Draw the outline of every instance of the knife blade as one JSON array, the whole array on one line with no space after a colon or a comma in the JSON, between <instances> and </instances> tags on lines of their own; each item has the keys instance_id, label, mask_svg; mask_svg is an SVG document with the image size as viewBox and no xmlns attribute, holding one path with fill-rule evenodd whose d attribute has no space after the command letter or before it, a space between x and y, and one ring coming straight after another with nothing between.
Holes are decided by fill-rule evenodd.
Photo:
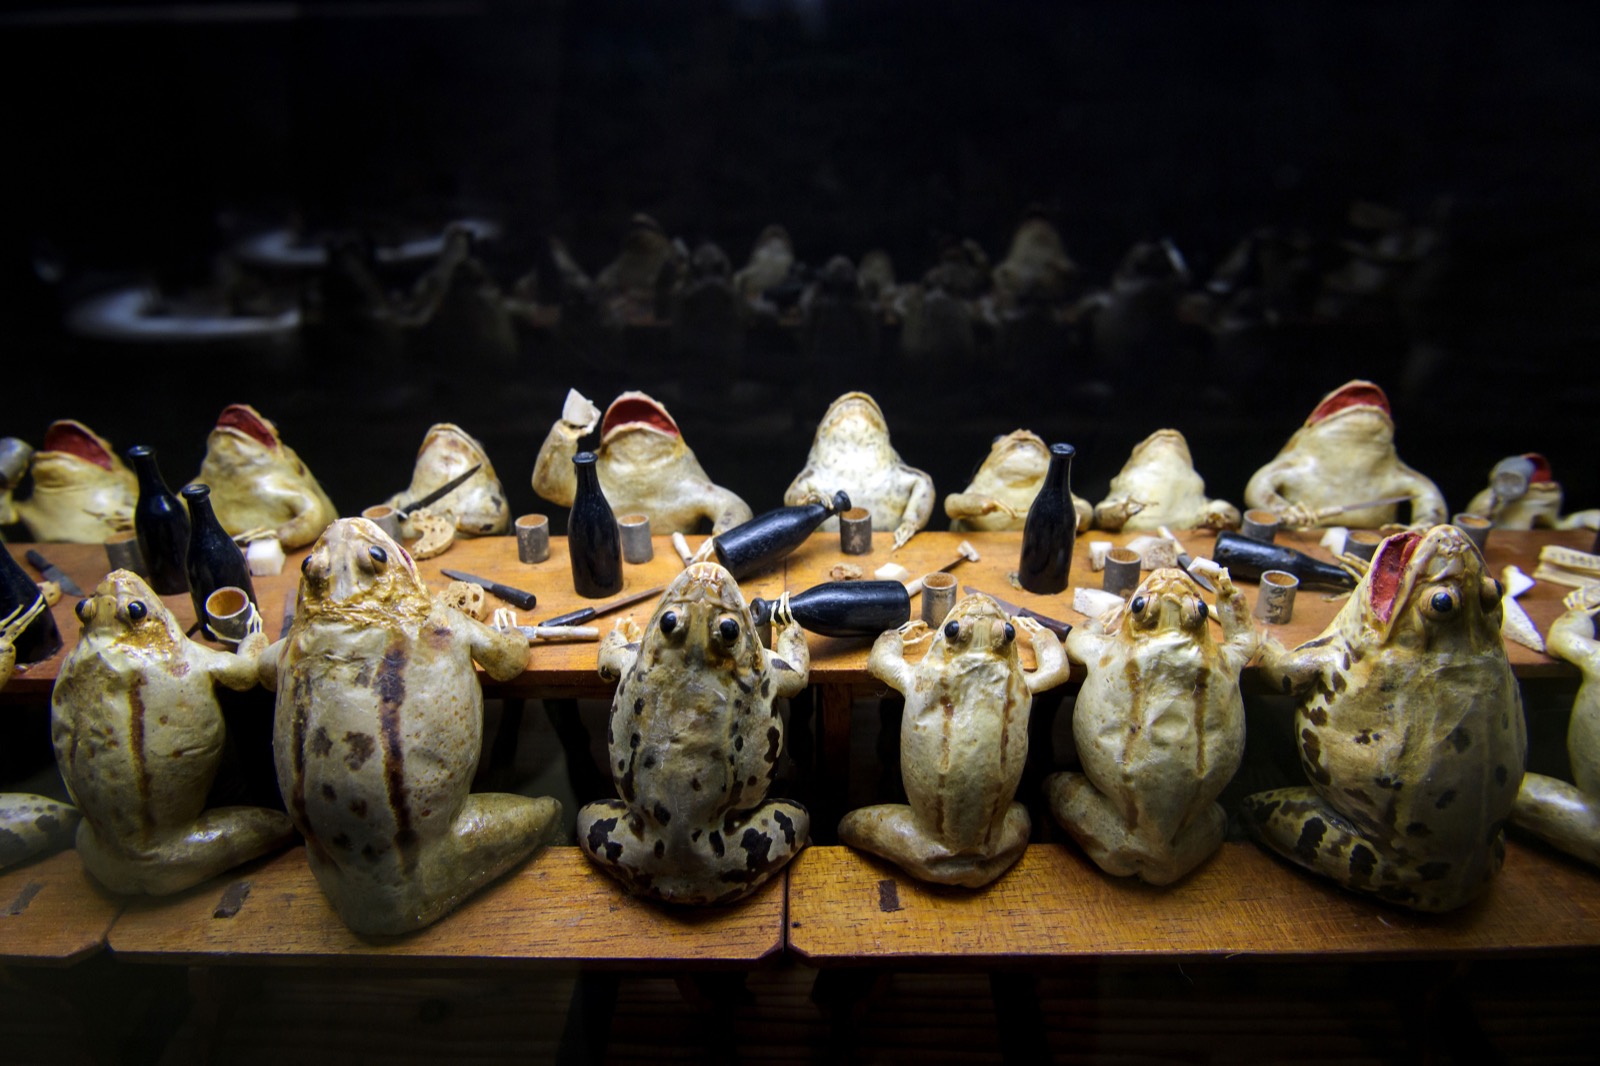
<instances>
[{"instance_id":1,"label":"knife blade","mask_svg":"<svg viewBox=\"0 0 1600 1066\"><path fill-rule=\"evenodd\" d=\"M1192 569L1194 560L1187 552L1182 544L1166 525L1161 525L1157 528L1161 535L1175 544L1178 548L1177 559L1180 566L1203 590L1215 594L1216 590L1210 581L1202 574L1196 572Z\"/></svg>"},{"instance_id":2,"label":"knife blade","mask_svg":"<svg viewBox=\"0 0 1600 1066\"><path fill-rule=\"evenodd\" d=\"M409 516L416 511L440 500L458 488L483 468L479 463L413 502L397 509L402 516Z\"/></svg>"},{"instance_id":3,"label":"knife blade","mask_svg":"<svg viewBox=\"0 0 1600 1066\"><path fill-rule=\"evenodd\" d=\"M538 599L534 593L503 584L489 579L462 571L442 567L440 573L452 579L476 584L505 601L525 610L533 610Z\"/></svg>"},{"instance_id":4,"label":"knife blade","mask_svg":"<svg viewBox=\"0 0 1600 1066\"><path fill-rule=\"evenodd\" d=\"M968 585L963 587L963 592L969 595L977 593L981 593L992 598L999 607L1015 616L1021 616L1031 618L1064 640L1073 628L1071 624L1039 613L1005 600L987 591Z\"/></svg>"},{"instance_id":5,"label":"knife blade","mask_svg":"<svg viewBox=\"0 0 1600 1066\"><path fill-rule=\"evenodd\" d=\"M67 594L80 597L88 595L72 578L36 550L28 549L25 553L26 560L38 570L45 580L54 582Z\"/></svg>"},{"instance_id":6,"label":"knife blade","mask_svg":"<svg viewBox=\"0 0 1600 1066\"><path fill-rule=\"evenodd\" d=\"M1315 513L1318 521L1351 512L1406 503L1413 498L1408 495L1400 495L1350 504L1332 506L1318 509Z\"/></svg>"},{"instance_id":7,"label":"knife blade","mask_svg":"<svg viewBox=\"0 0 1600 1066\"><path fill-rule=\"evenodd\" d=\"M662 585L620 598L597 606L587 607L540 622L538 625L542 627L576 625L590 620L594 618L660 595L666 590L666 586Z\"/></svg>"}]
</instances>

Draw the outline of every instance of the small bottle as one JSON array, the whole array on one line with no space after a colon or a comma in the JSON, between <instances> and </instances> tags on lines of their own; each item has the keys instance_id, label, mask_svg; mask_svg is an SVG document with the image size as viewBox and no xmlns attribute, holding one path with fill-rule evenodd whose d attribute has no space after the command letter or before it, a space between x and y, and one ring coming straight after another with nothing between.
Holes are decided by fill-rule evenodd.
<instances>
[{"instance_id":1,"label":"small bottle","mask_svg":"<svg viewBox=\"0 0 1600 1066\"><path fill-rule=\"evenodd\" d=\"M850 509L852 505L847 493L840 491L835 493L831 504L820 502L778 508L755 517L714 537L713 543L719 562L738 580L776 563L797 549L827 518Z\"/></svg>"},{"instance_id":2,"label":"small bottle","mask_svg":"<svg viewBox=\"0 0 1600 1066\"><path fill-rule=\"evenodd\" d=\"M910 598L905 586L897 581L870 581L857 580L825 583L789 597L789 608L796 622L805 630L826 636L845 637L873 636L906 623L910 618ZM776 602L758 598L750 602L752 617L757 625L765 625L771 618Z\"/></svg>"},{"instance_id":3,"label":"small bottle","mask_svg":"<svg viewBox=\"0 0 1600 1066\"><path fill-rule=\"evenodd\" d=\"M1057 443L1050 446L1051 459L1044 481L1027 514L1023 533L1018 579L1023 589L1036 594L1054 594L1063 591L1067 585L1075 542L1077 518L1070 489L1070 468L1075 449L1071 444Z\"/></svg>"},{"instance_id":4,"label":"small bottle","mask_svg":"<svg viewBox=\"0 0 1600 1066\"><path fill-rule=\"evenodd\" d=\"M1317 560L1295 549L1280 545L1264 543L1231 531L1224 531L1218 534L1212 557L1215 563L1228 569L1231 577L1258 581L1262 573L1269 570L1287 571L1297 577L1303 586L1339 590L1353 589L1357 581L1351 574L1337 566Z\"/></svg>"},{"instance_id":5,"label":"small bottle","mask_svg":"<svg viewBox=\"0 0 1600 1066\"><path fill-rule=\"evenodd\" d=\"M575 495L568 522L568 545L575 591L585 598L600 598L616 594L623 588L623 576L620 532L611 507L599 483L595 453L583 450L573 457L577 482Z\"/></svg>"},{"instance_id":6,"label":"small bottle","mask_svg":"<svg viewBox=\"0 0 1600 1066\"><path fill-rule=\"evenodd\" d=\"M140 553L145 562L151 588L159 595L170 595L184 592L188 588L186 560L190 536L190 520L182 504L171 492L161 475L153 448L141 445L129 448L127 455L132 462L139 482L139 494L134 513L134 525Z\"/></svg>"},{"instance_id":7,"label":"small bottle","mask_svg":"<svg viewBox=\"0 0 1600 1066\"><path fill-rule=\"evenodd\" d=\"M41 599L42 593L38 585L16 561L4 547L0 545L0 620L19 610L24 612ZM51 610L46 606L22 632L14 642L17 663L24 665L48 659L62 647L62 638Z\"/></svg>"},{"instance_id":8,"label":"small bottle","mask_svg":"<svg viewBox=\"0 0 1600 1066\"><path fill-rule=\"evenodd\" d=\"M196 616L208 638L214 638L209 626L205 609L206 601L216 589L233 586L242 589L254 605L256 599L244 554L222 527L210 502L211 488L204 484L191 484L180 491L188 504L191 529L186 565L189 588Z\"/></svg>"}]
</instances>

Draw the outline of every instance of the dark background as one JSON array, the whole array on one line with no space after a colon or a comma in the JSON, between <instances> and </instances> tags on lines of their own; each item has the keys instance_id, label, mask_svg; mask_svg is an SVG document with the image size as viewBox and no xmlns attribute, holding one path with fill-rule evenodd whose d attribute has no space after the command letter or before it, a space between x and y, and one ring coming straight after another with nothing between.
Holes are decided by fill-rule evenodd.
<instances>
[{"instance_id":1,"label":"dark background","mask_svg":"<svg viewBox=\"0 0 1600 1066\"><path fill-rule=\"evenodd\" d=\"M1375 377L1395 400L1400 453L1461 507L1505 454L1545 451L1574 508L1600 505L1591 434L1600 386L1600 19L1582 4L963 4L936 2L486 3L0 6L0 73L7 101L0 319L6 342L0 432L38 442L51 418L79 417L119 446L155 444L174 484L197 470L208 428L225 402L251 401L278 425L348 514L404 485L427 424L455 420L485 441L518 512L540 507L527 484L534 453L571 384L605 404L619 387L641 387L666 401L709 472L764 510L799 469L830 390L803 387L811 374L799 351L754 350L735 381L635 342L621 371L604 371L524 330L515 367L478 375L437 349L352 373L337 349L102 345L73 339L60 327L63 309L96 287L141 278L178 293L216 278L219 253L254 228L286 224L388 233L475 213L504 223L487 261L504 286L537 265L548 234L561 235L591 272L613 257L629 215L646 210L676 236L719 242L738 265L763 224L785 223L807 263L884 246L907 281L930 267L939 234L976 237L998 261L1028 204L1048 206L1089 285L1103 285L1133 241L1171 237L1203 282L1241 236L1266 225L1337 241L1355 201L1382 203L1441 236L1425 293L1372 324L1300 323L1275 330L1260 372L1226 374L1201 346L1153 358L1117 390L1084 390L1080 350L1003 368L986 359L936 375L901 366L870 376L903 457L933 473L940 494L960 489L995 435L1023 425L1080 446L1074 487L1097 499L1134 442L1165 423L1186 431L1211 492L1234 500L1325 391L1358 374Z\"/></svg>"}]
</instances>

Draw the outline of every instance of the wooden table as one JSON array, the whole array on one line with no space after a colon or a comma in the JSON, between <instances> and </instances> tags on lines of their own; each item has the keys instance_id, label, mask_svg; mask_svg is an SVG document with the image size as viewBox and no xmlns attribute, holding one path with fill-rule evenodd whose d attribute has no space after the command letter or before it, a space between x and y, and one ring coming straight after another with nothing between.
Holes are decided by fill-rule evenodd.
<instances>
[{"instance_id":1,"label":"wooden table","mask_svg":"<svg viewBox=\"0 0 1600 1066\"><path fill-rule=\"evenodd\" d=\"M68 850L0 873L0 962L47 966L68 966L103 949L109 931L123 906L123 899L99 887L85 871L75 850Z\"/></svg>"}]
</instances>

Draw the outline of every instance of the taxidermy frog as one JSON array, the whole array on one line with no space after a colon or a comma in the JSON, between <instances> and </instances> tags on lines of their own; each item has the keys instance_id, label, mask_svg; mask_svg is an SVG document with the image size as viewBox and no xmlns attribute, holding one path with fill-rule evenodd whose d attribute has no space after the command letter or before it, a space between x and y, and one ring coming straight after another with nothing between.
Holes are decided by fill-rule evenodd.
<instances>
[{"instance_id":1,"label":"taxidermy frog","mask_svg":"<svg viewBox=\"0 0 1600 1066\"><path fill-rule=\"evenodd\" d=\"M1301 760L1312 785L1262 792L1246 798L1244 819L1253 836L1286 858L1344 885L1420 911L1444 911L1462 905L1483 889L1504 861L1504 831L1523 776L1526 741L1519 686L1508 665L1501 633L1501 585L1486 574L1482 557L1459 529L1438 525L1426 533L1404 532L1382 541L1365 576L1321 636L1287 652L1270 638L1263 648L1263 677L1300 698L1295 721Z\"/></svg>"},{"instance_id":2,"label":"taxidermy frog","mask_svg":"<svg viewBox=\"0 0 1600 1066\"><path fill-rule=\"evenodd\" d=\"M1153 531L1164 525L1176 528L1235 529L1241 524L1240 512L1227 501L1207 499L1203 480L1195 470L1189 447L1183 435L1175 429L1160 429L1135 446L1124 468L1111 480L1108 497L1093 509L1097 526L1107 530Z\"/></svg>"},{"instance_id":3,"label":"taxidermy frog","mask_svg":"<svg viewBox=\"0 0 1600 1066\"><path fill-rule=\"evenodd\" d=\"M211 500L218 519L230 536L262 528L274 531L287 551L312 543L338 513L316 479L292 449L281 442L276 426L247 404L233 404L224 409L207 441L207 451L200 472L191 484L203 483L211 487Z\"/></svg>"},{"instance_id":4,"label":"taxidermy frog","mask_svg":"<svg viewBox=\"0 0 1600 1066\"><path fill-rule=\"evenodd\" d=\"M1048 447L1038 435L1023 428L993 439L990 452L964 492L947 495L944 504L946 515L952 519L951 529L993 531L1023 529L1028 511L1043 484L1051 459ZM1078 533L1088 530L1093 510L1088 501L1073 494Z\"/></svg>"},{"instance_id":5,"label":"taxidermy frog","mask_svg":"<svg viewBox=\"0 0 1600 1066\"><path fill-rule=\"evenodd\" d=\"M561 418L552 426L536 458L531 484L538 494L556 504L570 507L576 490L576 473L571 460L578 450L578 440L600 426L601 441L596 449L597 471L604 495L616 514L639 512L650 516L652 533L695 533L702 519L711 521L713 534L735 527L753 516L750 507L736 494L713 483L681 436L678 426L662 405L641 391L624 392L611 403L602 419L593 404L572 390Z\"/></svg>"},{"instance_id":6,"label":"taxidermy frog","mask_svg":"<svg viewBox=\"0 0 1600 1066\"><path fill-rule=\"evenodd\" d=\"M1077 626L1067 637L1067 654L1086 665L1087 676L1074 708L1073 731L1084 772L1055 773L1045 783L1053 815L1105 872L1163 886L1180 879L1209 857L1222 843L1226 817L1216 799L1235 774L1243 753L1245 722L1238 677L1258 646L1246 599L1223 568L1215 577L1222 640L1214 640L1208 625L1209 610L1197 584L1182 570L1167 568L1154 571L1104 625Z\"/></svg>"},{"instance_id":7,"label":"taxidermy frog","mask_svg":"<svg viewBox=\"0 0 1600 1066\"><path fill-rule=\"evenodd\" d=\"M1524 777L1512 814L1513 823L1592 865L1600 866L1600 642L1595 639L1594 615L1600 608L1586 603L1580 590L1567 597L1568 610L1551 625L1546 642L1548 653L1576 665L1584 675L1571 714L1567 740L1573 783L1531 772Z\"/></svg>"},{"instance_id":8,"label":"taxidermy frog","mask_svg":"<svg viewBox=\"0 0 1600 1066\"><path fill-rule=\"evenodd\" d=\"M506 533L510 526L510 513L505 494L490 460L480 443L457 425L441 422L430 428L419 451L410 487L385 501L392 507L402 508L420 499L475 466L482 467L460 486L428 507L432 513L449 517L458 532L471 536Z\"/></svg>"},{"instance_id":9,"label":"taxidermy frog","mask_svg":"<svg viewBox=\"0 0 1600 1066\"><path fill-rule=\"evenodd\" d=\"M206 797L223 757L225 726L214 686L243 691L256 684L257 656L267 644L258 627L232 652L219 651L185 638L183 626L144 581L130 571L116 570L76 607L83 629L63 664L52 694L51 732L58 768L83 817L75 843L87 871L116 892L162 895L178 892L289 842L293 826L281 812L255 807L205 808Z\"/></svg>"},{"instance_id":10,"label":"taxidermy frog","mask_svg":"<svg viewBox=\"0 0 1600 1066\"><path fill-rule=\"evenodd\" d=\"M1066 299L1079 278L1080 270L1066 253L1058 230L1043 213L1035 213L1024 219L1014 234L1006 258L993 269L993 285L1003 306L1013 306L1022 302L1060 302Z\"/></svg>"},{"instance_id":11,"label":"taxidermy frog","mask_svg":"<svg viewBox=\"0 0 1600 1066\"><path fill-rule=\"evenodd\" d=\"M260 680L277 692L274 745L278 781L294 822L306 838L309 863L319 885L347 926L361 934L397 934L427 926L546 843L560 830L560 804L554 799L495 793L468 795L481 748L482 696L473 661L496 680L510 680L526 668L527 638L515 630L496 630L433 600L407 552L366 519L341 519L330 525L303 563L297 612L290 634L261 655Z\"/></svg>"},{"instance_id":12,"label":"taxidermy frog","mask_svg":"<svg viewBox=\"0 0 1600 1066\"><path fill-rule=\"evenodd\" d=\"M1029 617L1010 618L988 597L977 593L954 605L920 662L912 666L905 658L905 645L929 634L920 619L878 636L869 658L868 670L907 698L901 733L901 769L909 803L877 805L852 811L840 822L839 837L845 844L891 860L921 880L977 888L994 881L1022 856L1032 829L1027 809L1014 798L1028 754L1028 725L1033 694L1066 682L1070 665L1058 639ZM1017 650L1018 632L1031 644L1037 668L1024 671Z\"/></svg>"},{"instance_id":13,"label":"taxidermy frog","mask_svg":"<svg viewBox=\"0 0 1600 1066\"><path fill-rule=\"evenodd\" d=\"M1425 527L1448 520L1443 494L1431 480L1401 462L1394 447L1394 427L1388 402L1383 390L1371 382L1354 380L1326 395L1276 457L1252 476L1244 492L1247 507L1276 510L1290 527L1328 524L1371 529L1396 521L1396 504L1344 512L1324 518L1316 514L1320 510L1402 495L1410 500L1410 524Z\"/></svg>"},{"instance_id":14,"label":"taxidermy frog","mask_svg":"<svg viewBox=\"0 0 1600 1066\"><path fill-rule=\"evenodd\" d=\"M738 294L749 303L763 300L766 292L787 280L795 261L793 246L787 230L782 225L772 224L764 228L758 236L746 265L733 276L733 285Z\"/></svg>"},{"instance_id":15,"label":"taxidermy frog","mask_svg":"<svg viewBox=\"0 0 1600 1066\"><path fill-rule=\"evenodd\" d=\"M24 793L0 793L0 869L70 846L79 823L79 813L76 808L39 795ZM15 641L41 611L47 609L42 596L29 607L19 607L0 621L0 689L4 688L14 674L16 660Z\"/></svg>"},{"instance_id":16,"label":"taxidermy frog","mask_svg":"<svg viewBox=\"0 0 1600 1066\"><path fill-rule=\"evenodd\" d=\"M806 464L784 493L784 503L793 507L814 499L829 499L839 490L845 491L856 506L870 510L874 531L893 531L896 550L927 524L936 498L931 476L904 463L891 444L887 423L877 401L863 392L849 392L832 401L818 426ZM819 528L836 531L838 518L830 518Z\"/></svg>"},{"instance_id":17,"label":"taxidermy frog","mask_svg":"<svg viewBox=\"0 0 1600 1066\"><path fill-rule=\"evenodd\" d=\"M1554 480L1548 460L1537 452L1504 459L1491 471L1491 484L1474 496L1466 509L1468 513L1491 519L1496 528L1523 530L1546 528L1595 528L1600 511L1588 510L1562 516L1563 494L1561 485Z\"/></svg>"},{"instance_id":18,"label":"taxidermy frog","mask_svg":"<svg viewBox=\"0 0 1600 1066\"><path fill-rule=\"evenodd\" d=\"M41 449L33 454L31 465L33 487L31 496L15 501L14 510L34 540L101 544L114 533L133 529L133 510L139 493L136 476L113 451L109 442L75 420L59 420L48 426Z\"/></svg>"},{"instance_id":19,"label":"taxidermy frog","mask_svg":"<svg viewBox=\"0 0 1600 1066\"><path fill-rule=\"evenodd\" d=\"M782 754L783 724L773 700L798 694L808 680L809 656L805 635L788 611L786 594L774 615L773 651L762 648L743 595L731 575L716 563L694 563L676 578L643 631L629 616L620 621L600 646L599 669L603 678L620 678L607 728L609 757L620 799L587 804L578 814L577 841L592 858L632 893L674 903L722 903L744 897L777 873L807 842L810 816L799 804L765 798Z\"/></svg>"}]
</instances>

